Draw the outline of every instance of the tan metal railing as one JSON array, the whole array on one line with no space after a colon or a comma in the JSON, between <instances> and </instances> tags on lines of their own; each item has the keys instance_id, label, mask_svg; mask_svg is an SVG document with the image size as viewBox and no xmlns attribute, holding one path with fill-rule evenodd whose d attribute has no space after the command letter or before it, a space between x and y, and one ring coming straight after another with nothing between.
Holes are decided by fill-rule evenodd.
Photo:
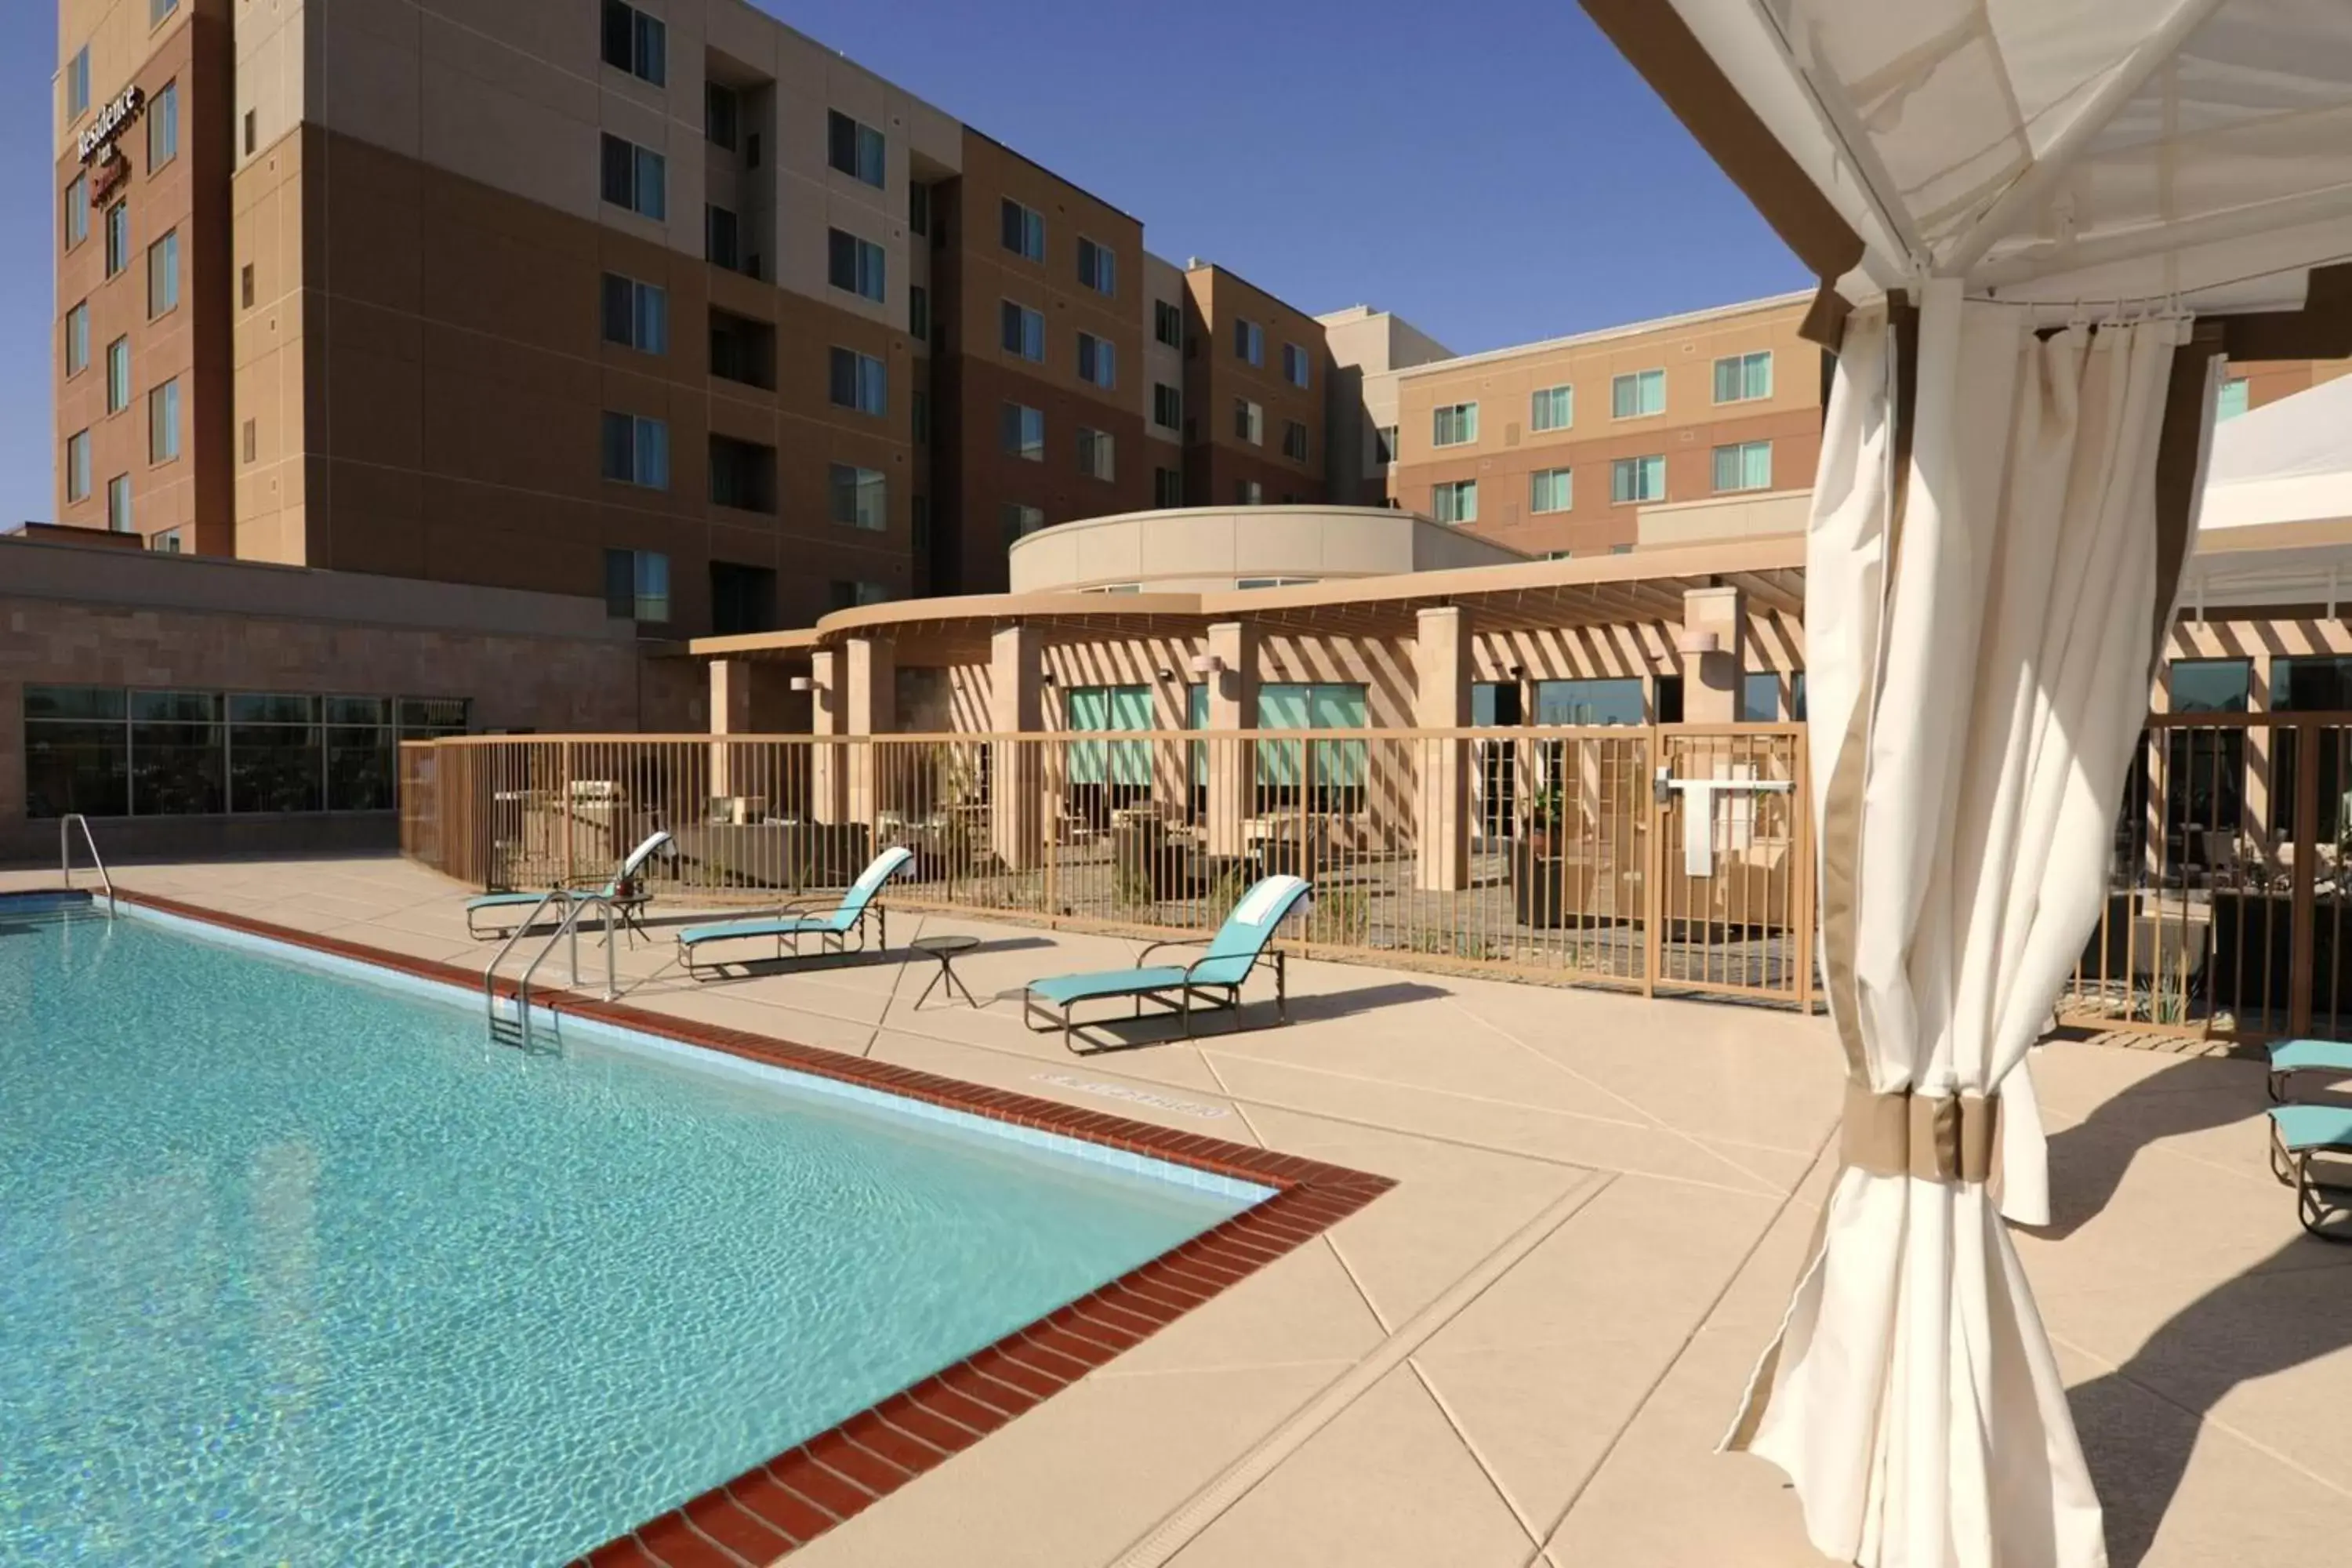
<instances>
[{"instance_id":1,"label":"tan metal railing","mask_svg":"<svg viewBox=\"0 0 2352 1568\"><path fill-rule=\"evenodd\" d=\"M892 902L1143 937L1213 931L1253 879L1277 870L1306 876L1317 891L1295 940L1310 955L1800 1003L1811 990L1811 856L1801 725L1654 727L1171 731L846 737L460 737L402 746L400 812L404 852L473 886L505 889L602 883L630 847L658 827L675 836L677 854L648 868L655 890L687 905L756 901L846 884L881 847L904 844L916 857Z\"/></svg>"}]
</instances>

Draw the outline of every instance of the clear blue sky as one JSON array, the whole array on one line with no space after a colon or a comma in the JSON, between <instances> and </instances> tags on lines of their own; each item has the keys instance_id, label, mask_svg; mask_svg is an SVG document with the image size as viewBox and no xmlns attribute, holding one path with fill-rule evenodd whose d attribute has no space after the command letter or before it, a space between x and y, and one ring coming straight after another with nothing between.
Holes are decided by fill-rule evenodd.
<instances>
[{"instance_id":1,"label":"clear blue sky","mask_svg":"<svg viewBox=\"0 0 2352 1568\"><path fill-rule=\"evenodd\" d=\"M1392 0L1200 0L1178 8L1065 0L756 0L791 24L1143 219L1148 245L1174 260L1202 255L1310 311L1364 302L1400 312L1457 351L1471 352L1802 286L1802 269L1570 0L1463 0L1432 6ZM50 100L56 6L49 0L0 0L0 202L14 221L0 226L0 521L52 514L53 210Z\"/></svg>"}]
</instances>

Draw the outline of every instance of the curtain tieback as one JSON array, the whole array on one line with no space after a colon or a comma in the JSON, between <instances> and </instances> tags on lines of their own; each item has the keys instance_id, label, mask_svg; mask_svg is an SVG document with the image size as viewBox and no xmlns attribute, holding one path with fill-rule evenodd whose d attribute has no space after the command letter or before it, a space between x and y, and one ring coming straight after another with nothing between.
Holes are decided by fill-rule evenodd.
<instances>
[{"instance_id":1,"label":"curtain tieback","mask_svg":"<svg viewBox=\"0 0 2352 1568\"><path fill-rule=\"evenodd\" d=\"M1879 1175L1906 1175L1939 1183L1982 1183L1996 1176L2000 1144L2000 1103L1998 1096L1927 1096L1906 1089L1883 1094L1848 1080L1841 1135L1841 1163Z\"/></svg>"}]
</instances>

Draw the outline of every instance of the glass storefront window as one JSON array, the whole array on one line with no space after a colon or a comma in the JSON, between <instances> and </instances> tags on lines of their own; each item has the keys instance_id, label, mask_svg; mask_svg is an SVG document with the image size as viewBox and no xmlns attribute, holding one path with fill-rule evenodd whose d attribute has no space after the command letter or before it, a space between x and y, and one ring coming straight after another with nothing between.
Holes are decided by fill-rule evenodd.
<instances>
[{"instance_id":1,"label":"glass storefront window","mask_svg":"<svg viewBox=\"0 0 2352 1568\"><path fill-rule=\"evenodd\" d=\"M331 811L379 811L392 809L394 804L394 771L396 748L393 724L394 702L386 698L329 697L326 700L326 807Z\"/></svg>"},{"instance_id":2,"label":"glass storefront window","mask_svg":"<svg viewBox=\"0 0 2352 1568\"><path fill-rule=\"evenodd\" d=\"M32 686L25 689L25 740L27 816L52 818L73 813L99 816L127 815L129 796L129 740L124 693L118 689Z\"/></svg>"},{"instance_id":3,"label":"glass storefront window","mask_svg":"<svg viewBox=\"0 0 2352 1568\"><path fill-rule=\"evenodd\" d=\"M323 761L319 721L320 699L300 694L235 694L228 698L230 755L229 810L236 814L316 812L323 808Z\"/></svg>"},{"instance_id":4,"label":"glass storefront window","mask_svg":"<svg viewBox=\"0 0 2352 1568\"><path fill-rule=\"evenodd\" d=\"M132 815L217 815L226 809L226 754L221 695L208 692L133 691L130 695Z\"/></svg>"}]
</instances>

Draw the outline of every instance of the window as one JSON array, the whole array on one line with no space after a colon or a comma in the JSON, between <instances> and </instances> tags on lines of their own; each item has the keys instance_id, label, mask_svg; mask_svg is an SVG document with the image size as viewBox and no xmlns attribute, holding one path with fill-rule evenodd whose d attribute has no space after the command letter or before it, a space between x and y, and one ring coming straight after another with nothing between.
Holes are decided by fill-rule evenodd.
<instances>
[{"instance_id":1,"label":"window","mask_svg":"<svg viewBox=\"0 0 2352 1568\"><path fill-rule=\"evenodd\" d=\"M1717 493L1769 489L1771 486L1771 444L1769 440L1715 447L1713 456L1714 489Z\"/></svg>"},{"instance_id":2,"label":"window","mask_svg":"<svg viewBox=\"0 0 2352 1568\"><path fill-rule=\"evenodd\" d=\"M131 353L128 337L119 337L109 344L107 352L107 412L111 415L127 407L131 391Z\"/></svg>"},{"instance_id":3,"label":"window","mask_svg":"<svg viewBox=\"0 0 2352 1568\"><path fill-rule=\"evenodd\" d=\"M1766 351L1719 358L1713 363L1714 401L1719 404L1770 398L1772 392L1772 353Z\"/></svg>"},{"instance_id":4,"label":"window","mask_svg":"<svg viewBox=\"0 0 2352 1568\"><path fill-rule=\"evenodd\" d=\"M1181 308L1170 300L1156 300L1154 310L1154 333L1156 341L1166 346L1180 350L1183 347L1183 317Z\"/></svg>"},{"instance_id":5,"label":"window","mask_svg":"<svg viewBox=\"0 0 2352 1568\"><path fill-rule=\"evenodd\" d=\"M656 86L666 84L666 28L663 22L619 0L604 0L603 25L603 58L605 63Z\"/></svg>"},{"instance_id":6,"label":"window","mask_svg":"<svg viewBox=\"0 0 2352 1568\"><path fill-rule=\"evenodd\" d=\"M1255 366L1264 366L1265 348L1263 327L1246 319L1236 318L1234 324L1234 342L1235 356Z\"/></svg>"},{"instance_id":7,"label":"window","mask_svg":"<svg viewBox=\"0 0 2352 1568\"><path fill-rule=\"evenodd\" d=\"M1001 509L1001 520L1005 543L1009 545L1044 528L1044 516L1041 509L1018 503L1004 503Z\"/></svg>"},{"instance_id":8,"label":"window","mask_svg":"<svg viewBox=\"0 0 2352 1568\"><path fill-rule=\"evenodd\" d=\"M910 497L910 535L911 548L919 559L928 554L931 546L929 498L920 494Z\"/></svg>"},{"instance_id":9,"label":"window","mask_svg":"<svg viewBox=\"0 0 2352 1568\"><path fill-rule=\"evenodd\" d=\"M1247 506L1263 505L1263 492L1261 481L1244 479L1235 481L1235 500L1237 504Z\"/></svg>"},{"instance_id":10,"label":"window","mask_svg":"<svg viewBox=\"0 0 2352 1568\"><path fill-rule=\"evenodd\" d=\"M864 531L884 532L887 527L885 476L879 471L842 464L831 464L828 475L830 515L835 522Z\"/></svg>"},{"instance_id":11,"label":"window","mask_svg":"<svg viewBox=\"0 0 2352 1568\"><path fill-rule=\"evenodd\" d=\"M887 602L891 595L887 585L865 580L832 580L829 584L828 594L829 608L837 610Z\"/></svg>"},{"instance_id":12,"label":"window","mask_svg":"<svg viewBox=\"0 0 2352 1568\"><path fill-rule=\"evenodd\" d=\"M176 230L167 234L149 247L147 258L149 285L148 297L148 315L152 320L176 308L180 299L179 244Z\"/></svg>"},{"instance_id":13,"label":"window","mask_svg":"<svg viewBox=\"0 0 2352 1568\"><path fill-rule=\"evenodd\" d=\"M885 299L885 255L881 247L845 231L835 229L829 231L829 280L832 286L878 303Z\"/></svg>"},{"instance_id":14,"label":"window","mask_svg":"<svg viewBox=\"0 0 2352 1568\"><path fill-rule=\"evenodd\" d=\"M1041 410L1008 402L1003 407L1001 425L1003 449L1008 454L1033 461L1042 461L1044 457L1044 416Z\"/></svg>"},{"instance_id":15,"label":"window","mask_svg":"<svg viewBox=\"0 0 2352 1568\"><path fill-rule=\"evenodd\" d=\"M150 539L150 548L158 553L178 554L183 552L183 535L181 530L175 528L160 532Z\"/></svg>"},{"instance_id":16,"label":"window","mask_svg":"<svg viewBox=\"0 0 2352 1568\"><path fill-rule=\"evenodd\" d=\"M105 276L110 279L128 267L131 247L131 232L127 202L117 202L108 208L105 216Z\"/></svg>"},{"instance_id":17,"label":"window","mask_svg":"<svg viewBox=\"0 0 2352 1568\"><path fill-rule=\"evenodd\" d=\"M739 143L740 114L740 98L734 89L706 79L705 92L705 133L707 142L730 152L736 151Z\"/></svg>"},{"instance_id":18,"label":"window","mask_svg":"<svg viewBox=\"0 0 2352 1568\"><path fill-rule=\"evenodd\" d=\"M66 188L63 200L62 225L65 247L69 251L87 239L89 225L89 200L87 174L78 174Z\"/></svg>"},{"instance_id":19,"label":"window","mask_svg":"<svg viewBox=\"0 0 2352 1568\"><path fill-rule=\"evenodd\" d=\"M177 9L178 0L150 0L151 20L151 27L161 23Z\"/></svg>"},{"instance_id":20,"label":"window","mask_svg":"<svg viewBox=\"0 0 2352 1568\"><path fill-rule=\"evenodd\" d=\"M181 454L180 420L180 390L175 377L150 390L149 396L150 434L150 463L161 463L176 459Z\"/></svg>"},{"instance_id":21,"label":"window","mask_svg":"<svg viewBox=\"0 0 2352 1568\"><path fill-rule=\"evenodd\" d=\"M1078 242L1078 278L1081 284L1106 296L1116 295L1116 258L1110 250L1082 236Z\"/></svg>"},{"instance_id":22,"label":"window","mask_svg":"<svg viewBox=\"0 0 2352 1568\"><path fill-rule=\"evenodd\" d=\"M1285 420L1281 446L1284 457L1301 462L1307 462L1309 454L1309 434L1307 426L1301 421Z\"/></svg>"},{"instance_id":23,"label":"window","mask_svg":"<svg viewBox=\"0 0 2352 1568\"><path fill-rule=\"evenodd\" d=\"M913 284L908 290L909 334L919 342L928 342L930 337L931 330L929 289L924 287Z\"/></svg>"},{"instance_id":24,"label":"window","mask_svg":"<svg viewBox=\"0 0 2352 1568\"><path fill-rule=\"evenodd\" d=\"M1561 468L1536 471L1531 476L1529 510L1538 513L1567 511L1573 508L1572 473L1570 468Z\"/></svg>"},{"instance_id":25,"label":"window","mask_svg":"<svg viewBox=\"0 0 2352 1568\"><path fill-rule=\"evenodd\" d=\"M240 297L241 308L249 310L255 307L257 297L257 276L254 265L247 263L240 270Z\"/></svg>"},{"instance_id":26,"label":"window","mask_svg":"<svg viewBox=\"0 0 2352 1568\"><path fill-rule=\"evenodd\" d=\"M1382 466L1393 465L1398 459L1399 441L1399 426L1391 426L1375 427L1374 433L1374 457L1376 464Z\"/></svg>"},{"instance_id":27,"label":"window","mask_svg":"<svg viewBox=\"0 0 2352 1568\"><path fill-rule=\"evenodd\" d=\"M250 464L257 459L257 420L248 419L242 424L242 461Z\"/></svg>"},{"instance_id":28,"label":"window","mask_svg":"<svg viewBox=\"0 0 2352 1568\"><path fill-rule=\"evenodd\" d=\"M1114 445L1112 436L1104 432L1082 427L1077 430L1077 460L1079 471L1097 479L1108 481L1115 479Z\"/></svg>"},{"instance_id":29,"label":"window","mask_svg":"<svg viewBox=\"0 0 2352 1568\"><path fill-rule=\"evenodd\" d=\"M878 189L886 185L884 133L838 111L828 111L828 162L832 167Z\"/></svg>"},{"instance_id":30,"label":"window","mask_svg":"<svg viewBox=\"0 0 2352 1568\"><path fill-rule=\"evenodd\" d=\"M66 450L66 491L68 503L84 500L90 494L92 481L90 434L87 429L69 437Z\"/></svg>"},{"instance_id":31,"label":"window","mask_svg":"<svg viewBox=\"0 0 2352 1568\"><path fill-rule=\"evenodd\" d=\"M177 112L176 81L165 85L152 97L146 108L147 161L150 173L172 161L179 152L179 118Z\"/></svg>"},{"instance_id":32,"label":"window","mask_svg":"<svg viewBox=\"0 0 2352 1568\"><path fill-rule=\"evenodd\" d=\"M1772 671L1749 672L1743 676L1738 721L1744 722L1774 722L1779 717L1779 675Z\"/></svg>"},{"instance_id":33,"label":"window","mask_svg":"<svg viewBox=\"0 0 2352 1568\"><path fill-rule=\"evenodd\" d=\"M606 610L610 617L653 623L666 623L671 618L668 556L661 552L609 548L604 551Z\"/></svg>"},{"instance_id":34,"label":"window","mask_svg":"<svg viewBox=\"0 0 2352 1568\"><path fill-rule=\"evenodd\" d=\"M1665 489L1664 459L1662 455L1615 459L1612 466L1612 505L1664 500Z\"/></svg>"},{"instance_id":35,"label":"window","mask_svg":"<svg viewBox=\"0 0 2352 1568\"><path fill-rule=\"evenodd\" d=\"M1299 345L1286 342L1283 347L1283 371L1286 379L1297 387L1306 388L1310 384L1310 372L1307 352Z\"/></svg>"},{"instance_id":36,"label":"window","mask_svg":"<svg viewBox=\"0 0 2352 1568\"><path fill-rule=\"evenodd\" d=\"M608 411L603 415L603 477L607 479L657 489L667 489L669 483L667 425L660 420Z\"/></svg>"},{"instance_id":37,"label":"window","mask_svg":"<svg viewBox=\"0 0 2352 1568\"><path fill-rule=\"evenodd\" d=\"M1006 300L1001 303L1001 338L1004 351L1028 360L1043 362L1045 351L1045 324L1042 313Z\"/></svg>"},{"instance_id":38,"label":"window","mask_svg":"<svg viewBox=\"0 0 2352 1568\"><path fill-rule=\"evenodd\" d=\"M1075 686L1068 689L1065 714L1066 731L1076 732L1150 731L1154 728L1151 688L1144 685ZM1112 742L1097 741L1071 742L1067 754L1068 781L1078 785L1117 785L1140 791L1151 784L1152 745L1139 742Z\"/></svg>"},{"instance_id":39,"label":"window","mask_svg":"<svg viewBox=\"0 0 2352 1568\"><path fill-rule=\"evenodd\" d=\"M66 71L67 117L68 125L89 109L90 84L89 46L85 45L75 54Z\"/></svg>"},{"instance_id":40,"label":"window","mask_svg":"<svg viewBox=\"0 0 2352 1568\"><path fill-rule=\"evenodd\" d=\"M1535 684L1535 722L1540 725L1638 725L1645 722L1643 681L1637 678L1538 680Z\"/></svg>"},{"instance_id":41,"label":"window","mask_svg":"<svg viewBox=\"0 0 2352 1568\"><path fill-rule=\"evenodd\" d=\"M88 304L84 301L76 305L68 312L65 321L65 342L64 354L67 377L70 377L87 369L89 354L89 322Z\"/></svg>"},{"instance_id":42,"label":"window","mask_svg":"<svg viewBox=\"0 0 2352 1568\"><path fill-rule=\"evenodd\" d=\"M709 445L709 496L712 504L735 510L772 515L776 511L775 492L776 453L773 447L712 434Z\"/></svg>"},{"instance_id":43,"label":"window","mask_svg":"<svg viewBox=\"0 0 2352 1568\"><path fill-rule=\"evenodd\" d=\"M1660 368L1614 376L1612 384L1612 418L1625 418L1652 416L1663 413L1664 405L1664 372Z\"/></svg>"},{"instance_id":44,"label":"window","mask_svg":"<svg viewBox=\"0 0 2352 1568\"><path fill-rule=\"evenodd\" d=\"M1077 366L1079 378L1106 390L1116 385L1115 345L1088 333L1080 332L1077 337Z\"/></svg>"},{"instance_id":45,"label":"window","mask_svg":"<svg viewBox=\"0 0 2352 1568\"><path fill-rule=\"evenodd\" d=\"M920 182L910 182L908 188L908 220L909 231L916 235L929 235L930 226L931 199L931 186Z\"/></svg>"},{"instance_id":46,"label":"window","mask_svg":"<svg viewBox=\"0 0 2352 1568\"><path fill-rule=\"evenodd\" d=\"M1255 745L1256 782L1262 807L1284 799L1297 799L1301 791L1332 805L1333 795L1361 795L1367 773L1367 742L1360 740L1309 742L1259 742ZM1256 721L1258 729L1277 731L1360 730L1367 726L1367 689L1363 684L1265 682L1258 688Z\"/></svg>"},{"instance_id":47,"label":"window","mask_svg":"<svg viewBox=\"0 0 2352 1568\"><path fill-rule=\"evenodd\" d=\"M2171 712L2244 712L2249 710L2252 664L2245 658L2175 660L2170 663L2166 673Z\"/></svg>"},{"instance_id":48,"label":"window","mask_svg":"<svg viewBox=\"0 0 2352 1568\"><path fill-rule=\"evenodd\" d=\"M1439 447L1475 443L1478 437L1478 404L1472 402L1435 407L1433 411L1433 444Z\"/></svg>"},{"instance_id":49,"label":"window","mask_svg":"<svg viewBox=\"0 0 2352 1568\"><path fill-rule=\"evenodd\" d=\"M608 272L603 276L603 335L605 341L649 353L667 353L667 292L662 288Z\"/></svg>"},{"instance_id":50,"label":"window","mask_svg":"<svg viewBox=\"0 0 2352 1568\"><path fill-rule=\"evenodd\" d=\"M706 205L706 260L730 270L741 270L739 217L735 212L713 205Z\"/></svg>"},{"instance_id":51,"label":"window","mask_svg":"<svg viewBox=\"0 0 2352 1568\"><path fill-rule=\"evenodd\" d=\"M1262 446L1264 441L1264 412L1261 405L1248 399L1235 398L1234 406L1235 437L1251 444Z\"/></svg>"},{"instance_id":52,"label":"window","mask_svg":"<svg viewBox=\"0 0 2352 1568\"><path fill-rule=\"evenodd\" d=\"M602 139L602 196L605 202L626 208L655 221L666 221L666 163L662 155L606 132Z\"/></svg>"},{"instance_id":53,"label":"window","mask_svg":"<svg viewBox=\"0 0 2352 1568\"><path fill-rule=\"evenodd\" d=\"M1001 204L1001 241L1003 249L1041 263L1045 257L1045 223L1043 215L1006 197Z\"/></svg>"},{"instance_id":54,"label":"window","mask_svg":"<svg viewBox=\"0 0 2352 1568\"><path fill-rule=\"evenodd\" d=\"M836 346L830 351L830 399L835 405L851 408L864 414L880 416L887 414L886 366L880 359Z\"/></svg>"},{"instance_id":55,"label":"window","mask_svg":"<svg viewBox=\"0 0 2352 1568\"><path fill-rule=\"evenodd\" d=\"M919 444L927 443L929 437L929 397L923 389L916 388L910 395L910 427L912 439Z\"/></svg>"},{"instance_id":56,"label":"window","mask_svg":"<svg viewBox=\"0 0 2352 1568\"><path fill-rule=\"evenodd\" d=\"M2216 411L2216 423L2240 416L2248 411L2249 383L2245 377L2231 377L2225 382L2219 394Z\"/></svg>"},{"instance_id":57,"label":"window","mask_svg":"<svg viewBox=\"0 0 2352 1568\"><path fill-rule=\"evenodd\" d=\"M1153 390L1153 422L1156 426L1171 430L1180 428L1181 422L1181 395L1179 388L1163 383L1155 383Z\"/></svg>"},{"instance_id":58,"label":"window","mask_svg":"<svg viewBox=\"0 0 2352 1568\"><path fill-rule=\"evenodd\" d=\"M326 798L320 697L303 694L236 694L227 697L228 810L233 813L315 812L325 808ZM155 717L175 719L200 734L210 713L202 705L205 694L163 694L180 700Z\"/></svg>"},{"instance_id":59,"label":"window","mask_svg":"<svg viewBox=\"0 0 2352 1568\"><path fill-rule=\"evenodd\" d=\"M256 152L257 142L257 111L249 109L244 113L242 122L242 142L244 155L250 156Z\"/></svg>"},{"instance_id":60,"label":"window","mask_svg":"<svg viewBox=\"0 0 2352 1568\"><path fill-rule=\"evenodd\" d=\"M1573 423L1573 389L1571 385L1562 384L1536 390L1532 395L1529 424L1531 431L1541 432L1570 428Z\"/></svg>"},{"instance_id":61,"label":"window","mask_svg":"<svg viewBox=\"0 0 2352 1568\"><path fill-rule=\"evenodd\" d=\"M107 526L111 532L131 532L133 529L131 482L128 473L110 479L107 488Z\"/></svg>"},{"instance_id":62,"label":"window","mask_svg":"<svg viewBox=\"0 0 2352 1568\"><path fill-rule=\"evenodd\" d=\"M774 325L714 309L709 313L708 338L710 374L714 376L769 390L774 389Z\"/></svg>"},{"instance_id":63,"label":"window","mask_svg":"<svg viewBox=\"0 0 2352 1568\"><path fill-rule=\"evenodd\" d=\"M1179 508L1183 505L1181 469L1165 467L1156 467L1153 475L1154 487L1153 502L1155 508L1167 509Z\"/></svg>"},{"instance_id":64,"label":"window","mask_svg":"<svg viewBox=\"0 0 2352 1568\"><path fill-rule=\"evenodd\" d=\"M1433 489L1433 510L1436 521L1451 525L1475 521L1477 515L1477 483L1475 479L1438 483Z\"/></svg>"}]
</instances>

